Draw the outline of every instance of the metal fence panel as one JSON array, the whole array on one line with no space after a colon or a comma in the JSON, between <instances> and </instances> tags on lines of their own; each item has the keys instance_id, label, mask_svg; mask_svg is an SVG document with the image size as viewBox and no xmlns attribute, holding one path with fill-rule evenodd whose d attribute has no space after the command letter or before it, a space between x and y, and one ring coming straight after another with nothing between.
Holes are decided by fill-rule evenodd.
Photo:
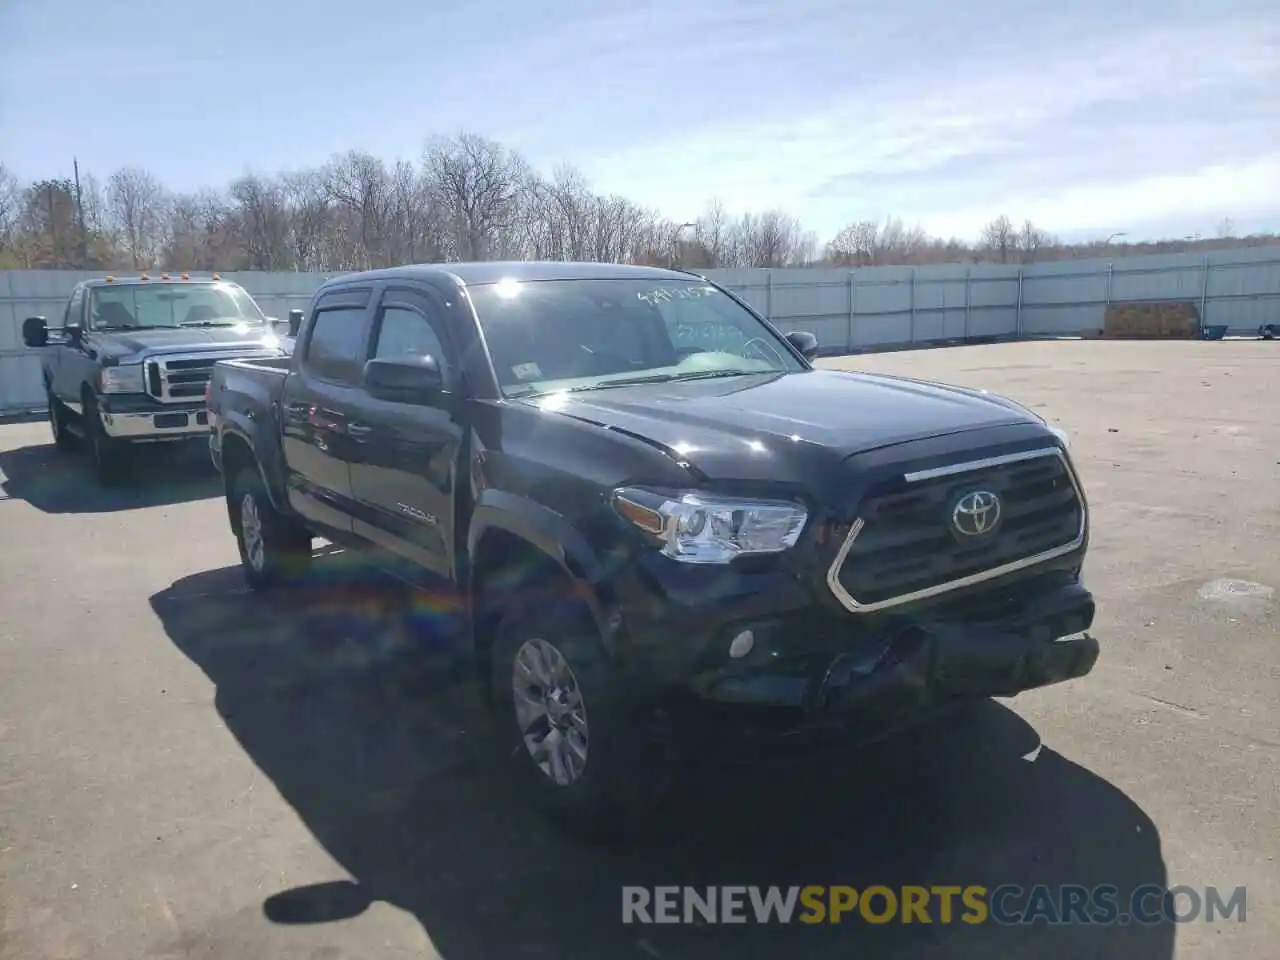
<instances>
[{"instance_id":1,"label":"metal fence panel","mask_svg":"<svg viewBox=\"0 0 1280 960\"><path fill-rule=\"evenodd\" d=\"M1108 303L1137 300L1196 301L1206 325L1226 324L1232 334L1253 334L1264 322L1280 323L1280 253L1274 246L1195 253L1010 265L992 264L953 264L832 269L745 269L704 271L709 278L731 290L786 332L805 329L816 336L824 353L982 337L1067 336L1101 331ZM55 327L74 283L99 274L76 271L0 271L0 411L37 408L44 402L38 357L20 343L23 318L43 313ZM235 272L222 275L245 286L267 314L284 320L289 309L306 307L315 289L332 274Z\"/></svg>"}]
</instances>

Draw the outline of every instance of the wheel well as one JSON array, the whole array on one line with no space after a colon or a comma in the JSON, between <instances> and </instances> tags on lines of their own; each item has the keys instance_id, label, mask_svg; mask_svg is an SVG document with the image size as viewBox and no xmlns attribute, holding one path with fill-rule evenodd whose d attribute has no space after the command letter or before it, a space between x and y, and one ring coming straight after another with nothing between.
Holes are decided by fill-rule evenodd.
<instances>
[{"instance_id":1,"label":"wheel well","mask_svg":"<svg viewBox=\"0 0 1280 960\"><path fill-rule=\"evenodd\" d=\"M222 438L221 455L224 476L228 482L243 468L256 469L256 459L248 442L236 434L227 434Z\"/></svg>"},{"instance_id":2,"label":"wheel well","mask_svg":"<svg viewBox=\"0 0 1280 960\"><path fill-rule=\"evenodd\" d=\"M552 597L572 602L578 591L574 580L553 558L520 536L504 530L494 529L485 532L478 543L471 563L470 600L472 626L476 658L484 688L488 690L491 649L502 614L514 603L544 603ZM584 607L586 599L578 598Z\"/></svg>"},{"instance_id":3,"label":"wheel well","mask_svg":"<svg viewBox=\"0 0 1280 960\"><path fill-rule=\"evenodd\" d=\"M242 469L256 470L256 459L248 442L234 434L224 436L221 449L221 468L223 476L226 502L233 529L238 529L239 519L239 504L233 500L232 484L235 478Z\"/></svg>"}]
</instances>

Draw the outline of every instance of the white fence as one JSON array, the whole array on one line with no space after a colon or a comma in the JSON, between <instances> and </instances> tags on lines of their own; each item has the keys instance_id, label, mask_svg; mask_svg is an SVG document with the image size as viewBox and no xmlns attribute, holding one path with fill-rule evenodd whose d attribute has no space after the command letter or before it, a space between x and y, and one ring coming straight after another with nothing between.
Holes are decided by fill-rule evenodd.
<instances>
[{"instance_id":1,"label":"white fence","mask_svg":"<svg viewBox=\"0 0 1280 960\"><path fill-rule=\"evenodd\" d=\"M979 338L1006 338L1079 335L1102 329L1105 306L1115 302L1175 300L1197 303L1205 326L1226 325L1232 334L1254 334L1263 323L1280 323L1280 252L1273 246L1188 254L1016 265L962 264L856 269L713 270L706 274L741 296L784 331L807 330L816 335L823 352L836 353ZM56 327L73 284L97 274L72 271L0 271L0 413L43 407L44 397L38 358L21 344L21 323L26 316L42 314ZM326 274L224 272L223 276L246 287L268 315L284 318L291 307L304 307Z\"/></svg>"}]
</instances>

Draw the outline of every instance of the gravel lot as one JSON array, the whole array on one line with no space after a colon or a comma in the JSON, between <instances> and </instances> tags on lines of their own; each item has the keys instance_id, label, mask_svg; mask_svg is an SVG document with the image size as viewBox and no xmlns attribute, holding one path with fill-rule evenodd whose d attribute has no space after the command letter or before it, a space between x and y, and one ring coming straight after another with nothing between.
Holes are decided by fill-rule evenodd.
<instances>
[{"instance_id":1,"label":"gravel lot","mask_svg":"<svg viewBox=\"0 0 1280 960\"><path fill-rule=\"evenodd\" d=\"M323 559L320 588L285 605L245 594L215 478L201 456L168 458L135 491L95 493L77 460L54 454L45 423L0 425L0 955L6 960L472 958L916 957L933 948L950 957L1124 958L1275 956L1280 920L1280 596L1280 544L1280 431L1275 382L1280 353L1273 344L1054 342L919 351L823 362L975 385L1016 397L1070 430L1095 516L1087 578L1100 599L1101 662L1089 678L996 704L839 765L773 775L726 775L672 806L671 825L634 850L590 848L557 836L487 774L476 746L479 719L447 672L448 644L438 641L440 667L410 674L396 668L409 624L427 637L448 612L445 598L409 597L336 555ZM846 923L838 927L623 926L620 885L659 884L1142 884L1248 887L1248 919L1145 927L1023 927Z\"/></svg>"}]
</instances>

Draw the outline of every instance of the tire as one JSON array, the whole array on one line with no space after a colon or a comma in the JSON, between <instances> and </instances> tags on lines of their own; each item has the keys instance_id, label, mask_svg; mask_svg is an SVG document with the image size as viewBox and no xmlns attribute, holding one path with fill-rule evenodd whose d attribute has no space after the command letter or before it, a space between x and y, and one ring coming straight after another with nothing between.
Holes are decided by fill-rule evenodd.
<instances>
[{"instance_id":1,"label":"tire","mask_svg":"<svg viewBox=\"0 0 1280 960\"><path fill-rule=\"evenodd\" d=\"M281 514L272 504L255 469L242 467L228 484L228 501L245 579L249 587L256 591L265 591L291 585L305 579L310 569L312 553L312 535Z\"/></svg>"},{"instance_id":2,"label":"tire","mask_svg":"<svg viewBox=\"0 0 1280 960\"><path fill-rule=\"evenodd\" d=\"M92 397L86 396L83 409L84 432L92 469L100 487L118 487L125 477L128 465L128 444L110 437L103 426L96 403Z\"/></svg>"},{"instance_id":3,"label":"tire","mask_svg":"<svg viewBox=\"0 0 1280 960\"><path fill-rule=\"evenodd\" d=\"M492 649L490 682L498 756L519 793L561 826L589 839L618 838L627 834L661 780L649 763L633 722L634 710L621 687L589 614L552 602L537 607L515 606L500 619ZM519 690L530 703L518 713L516 705ZM521 721L531 730L527 743ZM548 680L555 686L548 700Z\"/></svg>"},{"instance_id":4,"label":"tire","mask_svg":"<svg viewBox=\"0 0 1280 960\"><path fill-rule=\"evenodd\" d=\"M55 447L60 451L70 451L76 447L76 438L67 428L67 419L69 410L53 395L52 391L47 391L48 403L48 414Z\"/></svg>"},{"instance_id":5,"label":"tire","mask_svg":"<svg viewBox=\"0 0 1280 960\"><path fill-rule=\"evenodd\" d=\"M1273 324L1266 324L1260 328L1259 335L1264 339L1270 340L1275 338L1277 331L1277 326Z\"/></svg>"}]
</instances>

